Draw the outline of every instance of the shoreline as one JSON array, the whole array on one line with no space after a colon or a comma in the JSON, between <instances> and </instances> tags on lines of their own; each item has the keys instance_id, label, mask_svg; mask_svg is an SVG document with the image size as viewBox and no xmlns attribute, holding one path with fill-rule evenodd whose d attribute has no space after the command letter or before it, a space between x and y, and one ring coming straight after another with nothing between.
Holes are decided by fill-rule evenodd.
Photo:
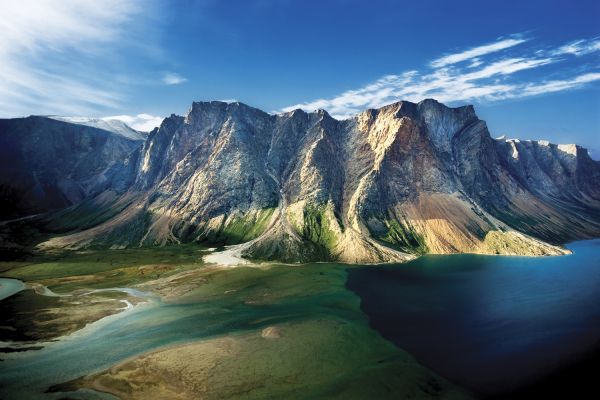
<instances>
[{"instance_id":1,"label":"shoreline","mask_svg":"<svg viewBox=\"0 0 600 400\"><path fill-rule=\"evenodd\" d=\"M564 244L553 246L559 248L562 252L555 254L541 254L537 255L529 254L504 254L477 252L436 253L409 254L414 257L403 261L395 261L371 263L350 263L336 260L328 261L317 261L296 263L282 262L275 260L268 260L257 263L253 260L244 258L237 252L226 250L216 252L203 256L204 261L222 268L234 268L239 266L252 267L260 267L265 264L270 264L296 266L301 266L307 264L336 264L345 265L349 267L372 266L380 266L409 263L418 259L424 256L439 256L443 257L450 256L470 255L479 256L537 258L569 256L574 253L567 246L573 243L584 241L600 239L598 238L592 238L568 242ZM242 246L240 245L231 245L234 246Z\"/></svg>"},{"instance_id":2,"label":"shoreline","mask_svg":"<svg viewBox=\"0 0 600 400\"><path fill-rule=\"evenodd\" d=\"M399 380L410 387L422 394L417 398L470 398L462 390L419 364L412 356L385 340L361 321L349 325L347 320L323 316L262 327L248 331L237 331L158 347L126 358L99 372L94 372L48 388L48 392L67 393L83 389L92 390L126 399L143 399L148 397L173 398L176 392L182 398L211 398L217 394L229 398L304 398L309 392L318 393L331 385L342 399L347 391L355 390L356 381L374 379L373 373L381 380ZM335 361L329 359L335 354L339 356L339 348L353 349L363 355L357 359L352 357L347 362L343 356ZM305 357L306 345L315 346L326 354ZM367 378L354 375L363 369L374 369ZM381 392L386 386L377 384L381 398L397 398ZM344 389L337 388L340 379L349 383ZM386 353L389 361L382 364L378 359ZM306 374L312 378L298 379L297 374ZM322 374L320 367L331 373Z\"/></svg>"},{"instance_id":3,"label":"shoreline","mask_svg":"<svg viewBox=\"0 0 600 400\"><path fill-rule=\"evenodd\" d=\"M63 343L95 332L114 320L121 318L130 313L157 300L154 295L149 295L142 297L131 294L127 288L108 288L99 291L104 292L116 292L125 293L135 299L139 299L142 301L134 301L130 298L114 299L124 306L108 310L109 314L88 322L84 325L77 329L67 333L45 339L33 340L4 340L0 341L0 346L8 351L0 351L0 354L10 354L14 350L20 353L27 351L36 351L45 348L51 348L59 343ZM38 295L52 297L70 297L75 295L67 294L53 296L40 293L35 288L27 287L23 290L31 290ZM91 291L82 295L87 296L95 292Z\"/></svg>"}]
</instances>

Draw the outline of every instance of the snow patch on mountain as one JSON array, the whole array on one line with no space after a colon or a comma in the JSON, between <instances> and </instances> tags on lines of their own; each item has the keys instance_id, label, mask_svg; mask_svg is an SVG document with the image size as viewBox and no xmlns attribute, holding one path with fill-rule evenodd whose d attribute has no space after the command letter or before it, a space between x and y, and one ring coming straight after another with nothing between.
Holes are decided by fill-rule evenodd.
<instances>
[{"instance_id":1,"label":"snow patch on mountain","mask_svg":"<svg viewBox=\"0 0 600 400\"><path fill-rule=\"evenodd\" d=\"M124 122L118 119L110 118L76 117L54 116L50 116L49 118L65 122L93 127L115 133L128 139L138 141L143 141L146 139L147 133L136 130L131 127Z\"/></svg>"}]
</instances>

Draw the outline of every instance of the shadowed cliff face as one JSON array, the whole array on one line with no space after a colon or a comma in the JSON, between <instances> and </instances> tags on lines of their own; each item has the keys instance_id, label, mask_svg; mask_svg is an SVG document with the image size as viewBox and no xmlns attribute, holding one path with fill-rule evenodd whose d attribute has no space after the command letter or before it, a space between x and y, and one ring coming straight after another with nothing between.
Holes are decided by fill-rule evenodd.
<instances>
[{"instance_id":1,"label":"shadowed cliff face","mask_svg":"<svg viewBox=\"0 0 600 400\"><path fill-rule=\"evenodd\" d=\"M431 99L419 103L401 102L364 112L349 120L337 121L322 110L311 113L298 110L274 116L240 103L206 102L194 103L185 117L172 115L145 140L130 176L120 182L132 182L129 192L110 201L102 196L102 208L112 208L111 217L98 224L85 224L86 229L56 238L42 245L65 247L108 246L116 247L162 244L171 242L196 241L239 245L241 254L256 258L299 261L336 260L347 262L403 261L421 253L561 254L563 250L545 242L556 244L600 235L600 163L591 160L584 149L571 145L555 145L544 142L521 142L492 139L484 122L478 119L472 106L449 108ZM98 200L88 199L86 207ZM60 217L69 218L69 211Z\"/></svg>"},{"instance_id":2,"label":"shadowed cliff face","mask_svg":"<svg viewBox=\"0 0 600 400\"><path fill-rule=\"evenodd\" d=\"M139 141L132 140L105 130L54 120L48 117L32 117L4 120L0 120L0 190L1 196L0 219L9 219L69 206L108 189L124 192L131 183L135 162L135 150L140 145Z\"/></svg>"}]
</instances>

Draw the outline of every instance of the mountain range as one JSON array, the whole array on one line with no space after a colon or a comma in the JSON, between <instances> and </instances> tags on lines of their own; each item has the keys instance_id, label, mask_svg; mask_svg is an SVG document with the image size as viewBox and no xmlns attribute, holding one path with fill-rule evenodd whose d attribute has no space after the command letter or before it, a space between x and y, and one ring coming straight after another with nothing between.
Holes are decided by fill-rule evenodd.
<instances>
[{"instance_id":1,"label":"mountain range","mask_svg":"<svg viewBox=\"0 0 600 400\"><path fill-rule=\"evenodd\" d=\"M8 219L63 208L80 202L85 199L96 195L108 189L124 190L127 180L133 171L129 171L124 162L132 153L136 152L144 138L139 134L139 138L124 136L108 129L108 126L98 127L76 124L41 116L0 120L0 219Z\"/></svg>"},{"instance_id":2,"label":"mountain range","mask_svg":"<svg viewBox=\"0 0 600 400\"><path fill-rule=\"evenodd\" d=\"M22 229L25 215L41 213L27 219L26 225L35 227L37 234L28 236L26 245L41 248L119 248L195 242L213 245L228 245L243 257L291 262L326 261L369 263L405 261L423 253L459 253L548 255L568 253L560 245L570 241L600 236L600 162L592 159L584 148L576 145L558 145L543 141L492 139L485 122L478 118L472 106L451 108L429 98L417 104L405 101L362 112L351 119L337 120L321 109L310 113L300 110L274 115L238 102L194 102L185 116L172 115L147 135L123 135L123 130L64 118L32 117L0 121L0 187L2 191L2 218L11 221L2 223L5 246L15 246L15 230Z\"/></svg>"},{"instance_id":3,"label":"mountain range","mask_svg":"<svg viewBox=\"0 0 600 400\"><path fill-rule=\"evenodd\" d=\"M147 132L138 131L132 128L124 122L120 120L112 118L100 118L78 117L49 116L49 118L74 124L83 125L101 129L110 132L120 135L128 139L136 141L141 141L146 140Z\"/></svg>"}]
</instances>

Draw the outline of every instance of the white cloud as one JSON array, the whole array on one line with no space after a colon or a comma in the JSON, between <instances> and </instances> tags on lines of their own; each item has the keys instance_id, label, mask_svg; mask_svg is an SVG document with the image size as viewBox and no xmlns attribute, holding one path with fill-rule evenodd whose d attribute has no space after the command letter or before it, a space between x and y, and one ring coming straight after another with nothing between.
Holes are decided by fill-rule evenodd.
<instances>
[{"instance_id":1,"label":"white cloud","mask_svg":"<svg viewBox=\"0 0 600 400\"><path fill-rule=\"evenodd\" d=\"M517 37L512 37L514 38L503 39L496 42L472 48L465 51L444 56L431 62L431 66L435 68L443 67L449 65L454 64L492 53L512 47L524 42L528 39Z\"/></svg>"},{"instance_id":2,"label":"white cloud","mask_svg":"<svg viewBox=\"0 0 600 400\"><path fill-rule=\"evenodd\" d=\"M335 117L341 119L349 117L367 108L376 108L399 100L419 101L425 98L434 98L443 102L473 101L493 101L525 97L579 88L587 84L600 80L600 71L578 71L575 77L571 71L565 71L572 76L552 80L540 79L540 75L526 79L519 78L519 72L558 64L565 57L557 57L562 46L552 50L540 50L508 58L492 54L482 58L482 53L489 54L503 48L520 43L527 39L509 39L499 42L498 46L487 45L476 47L463 53L442 57L430 64L437 66L426 68L422 71L409 71L399 74L387 75L371 83L357 89L346 91L330 98L323 98L283 108L282 113L298 108L310 111L320 108L325 109ZM576 42L579 55L596 47L597 40ZM470 64L461 67L453 64L470 59Z\"/></svg>"},{"instance_id":3,"label":"white cloud","mask_svg":"<svg viewBox=\"0 0 600 400\"><path fill-rule=\"evenodd\" d=\"M101 119L110 120L119 120L125 123L134 129L144 132L148 132L152 130L157 126L158 128L164 119L163 117L155 116L147 114L141 113L143 114L131 115L120 115L104 117Z\"/></svg>"},{"instance_id":4,"label":"white cloud","mask_svg":"<svg viewBox=\"0 0 600 400\"><path fill-rule=\"evenodd\" d=\"M349 90L334 98L330 99L321 99L310 102L295 105L282 109L283 113L299 108L311 111L322 108L327 110L333 115L339 118L344 118L356 113L365 108L372 107L377 107L392 101L397 97L399 88L410 86L416 73L415 71L408 71L401 75L387 75L372 83L356 90Z\"/></svg>"},{"instance_id":5,"label":"white cloud","mask_svg":"<svg viewBox=\"0 0 600 400\"><path fill-rule=\"evenodd\" d=\"M163 83L167 85L176 85L181 84L187 81L188 80L184 77L176 73L166 72L168 73L165 73L162 79Z\"/></svg>"},{"instance_id":6,"label":"white cloud","mask_svg":"<svg viewBox=\"0 0 600 400\"><path fill-rule=\"evenodd\" d=\"M578 56L600 51L600 39L593 39L591 40L578 40L567 44L560 47L552 52L553 55L557 55L570 54Z\"/></svg>"},{"instance_id":7,"label":"white cloud","mask_svg":"<svg viewBox=\"0 0 600 400\"><path fill-rule=\"evenodd\" d=\"M102 73L94 61L108 59L113 46L122 44L125 30L129 28L134 20L143 10L139 2L131 0L82 1L76 0L22 0L0 2L0 84L0 115L5 116L25 115L34 112L40 114L89 114L99 109L117 108L123 100L121 90L111 83L109 73Z\"/></svg>"},{"instance_id":8,"label":"white cloud","mask_svg":"<svg viewBox=\"0 0 600 400\"><path fill-rule=\"evenodd\" d=\"M483 61L479 58L477 57L472 59L470 64L469 65L470 68L474 68L479 66L483 64Z\"/></svg>"},{"instance_id":9,"label":"white cloud","mask_svg":"<svg viewBox=\"0 0 600 400\"><path fill-rule=\"evenodd\" d=\"M530 84L523 87L521 94L523 96L528 96L549 93L579 88L585 84L600 80L600 72L595 72L593 73L588 73L577 76L574 78L563 80L554 80L537 84Z\"/></svg>"},{"instance_id":10,"label":"white cloud","mask_svg":"<svg viewBox=\"0 0 600 400\"><path fill-rule=\"evenodd\" d=\"M477 71L465 74L461 76L461 79L466 80L472 80L485 78L489 78L496 75L509 75L519 71L534 68L551 63L555 60L548 58L538 59L514 58L506 59L491 63Z\"/></svg>"},{"instance_id":11,"label":"white cloud","mask_svg":"<svg viewBox=\"0 0 600 400\"><path fill-rule=\"evenodd\" d=\"M110 0L103 2L64 0L58 2L50 0L22 0L18 2L2 2L1 9L3 17L0 21L2 32L0 43L0 50L3 54L24 51L32 53L41 51L49 47L59 50L70 47L77 47L86 42L109 42L117 38L120 31L119 26L128 21L134 10L134 3L130 1L120 1Z\"/></svg>"}]
</instances>

